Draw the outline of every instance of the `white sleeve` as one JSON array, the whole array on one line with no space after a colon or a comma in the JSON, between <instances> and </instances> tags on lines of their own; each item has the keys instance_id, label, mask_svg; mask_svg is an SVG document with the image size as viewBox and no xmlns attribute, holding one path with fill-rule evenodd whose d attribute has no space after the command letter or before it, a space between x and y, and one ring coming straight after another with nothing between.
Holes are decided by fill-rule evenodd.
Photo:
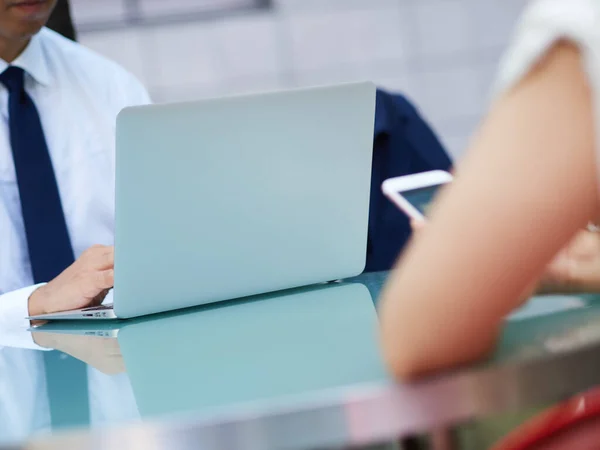
<instances>
[{"instance_id":1,"label":"white sleeve","mask_svg":"<svg viewBox=\"0 0 600 450\"><path fill-rule=\"evenodd\" d=\"M30 296L40 285L35 285L0 295L0 347L11 347L31 349L42 349L34 343L31 333L27 331L31 326L29 320L25 319L29 315L28 306L28 300Z\"/></svg>"},{"instance_id":2,"label":"white sleeve","mask_svg":"<svg viewBox=\"0 0 600 450\"><path fill-rule=\"evenodd\" d=\"M586 72L588 76L596 98L599 92L600 74L600 0L532 0L527 7L517 27L512 43L504 57L501 66L495 89L495 96L500 95L516 85L535 65L556 42L562 39L568 40L576 44L581 50Z\"/></svg>"},{"instance_id":3,"label":"white sleeve","mask_svg":"<svg viewBox=\"0 0 600 450\"><path fill-rule=\"evenodd\" d=\"M152 103L150 96L147 90L140 81L136 78L132 76L132 80L130 82L130 86L128 92L128 104L133 106L134 105L146 105Z\"/></svg>"},{"instance_id":4,"label":"white sleeve","mask_svg":"<svg viewBox=\"0 0 600 450\"><path fill-rule=\"evenodd\" d=\"M119 83L118 90L118 98L114 100L119 106L118 110L130 106L135 106L151 104L152 102L148 92L142 83L134 76L128 72L126 72Z\"/></svg>"}]
</instances>

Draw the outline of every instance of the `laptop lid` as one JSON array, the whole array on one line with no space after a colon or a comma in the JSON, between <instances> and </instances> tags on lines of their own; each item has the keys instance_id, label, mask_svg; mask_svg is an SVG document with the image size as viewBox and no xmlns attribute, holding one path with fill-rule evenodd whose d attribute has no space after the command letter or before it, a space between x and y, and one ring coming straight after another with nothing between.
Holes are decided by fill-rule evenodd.
<instances>
[{"instance_id":1,"label":"laptop lid","mask_svg":"<svg viewBox=\"0 0 600 450\"><path fill-rule=\"evenodd\" d=\"M125 318L344 278L360 274L365 264L376 87L369 82L342 85L174 104L133 107L123 110L117 119L115 278L115 313Z\"/></svg>"}]
</instances>

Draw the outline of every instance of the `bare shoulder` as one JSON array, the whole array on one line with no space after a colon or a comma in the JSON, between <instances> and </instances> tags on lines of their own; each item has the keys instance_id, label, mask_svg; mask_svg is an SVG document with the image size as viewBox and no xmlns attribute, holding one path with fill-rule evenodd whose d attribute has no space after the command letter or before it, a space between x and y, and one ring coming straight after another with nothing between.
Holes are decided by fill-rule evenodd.
<instances>
[{"instance_id":1,"label":"bare shoulder","mask_svg":"<svg viewBox=\"0 0 600 450\"><path fill-rule=\"evenodd\" d=\"M541 82L548 81L561 84L569 88L576 88L588 98L590 90L589 80L586 74L582 52L578 45L566 39L562 39L557 42L545 53L541 57L522 81L522 85L531 82ZM571 85L570 81L577 81Z\"/></svg>"}]
</instances>

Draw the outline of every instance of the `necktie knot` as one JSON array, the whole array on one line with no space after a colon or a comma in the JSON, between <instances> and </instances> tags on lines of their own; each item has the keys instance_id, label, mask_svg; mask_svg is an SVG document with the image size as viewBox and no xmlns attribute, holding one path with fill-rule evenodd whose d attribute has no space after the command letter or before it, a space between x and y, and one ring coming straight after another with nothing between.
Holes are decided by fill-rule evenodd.
<instances>
[{"instance_id":1,"label":"necktie knot","mask_svg":"<svg viewBox=\"0 0 600 450\"><path fill-rule=\"evenodd\" d=\"M13 66L9 66L5 71L0 74L0 82L7 88L10 93L18 93L23 91L24 87L24 70L21 68Z\"/></svg>"}]
</instances>

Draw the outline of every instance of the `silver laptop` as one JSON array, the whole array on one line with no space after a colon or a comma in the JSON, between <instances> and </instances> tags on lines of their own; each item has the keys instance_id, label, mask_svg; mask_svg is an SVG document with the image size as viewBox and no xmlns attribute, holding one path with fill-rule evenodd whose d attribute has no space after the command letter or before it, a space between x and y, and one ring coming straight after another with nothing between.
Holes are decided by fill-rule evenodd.
<instances>
[{"instance_id":1,"label":"silver laptop","mask_svg":"<svg viewBox=\"0 0 600 450\"><path fill-rule=\"evenodd\" d=\"M104 319L129 318L355 276L365 268L376 89L372 83L353 83L342 85L207 100L195 102L134 107L123 110L117 119L116 168L115 286L113 303L99 307L35 317L39 319Z\"/></svg>"}]
</instances>

